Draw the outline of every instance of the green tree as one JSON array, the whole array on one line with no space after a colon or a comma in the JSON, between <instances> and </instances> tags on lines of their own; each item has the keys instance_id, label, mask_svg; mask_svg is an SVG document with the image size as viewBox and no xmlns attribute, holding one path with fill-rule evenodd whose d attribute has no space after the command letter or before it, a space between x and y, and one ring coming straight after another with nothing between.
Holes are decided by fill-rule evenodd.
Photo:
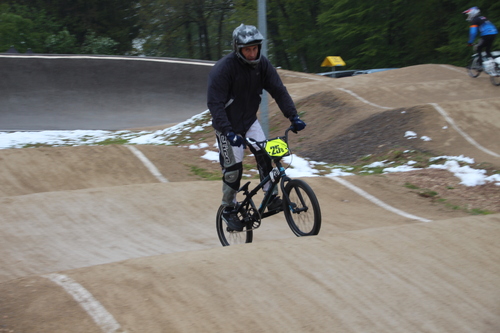
<instances>
[{"instance_id":1,"label":"green tree","mask_svg":"<svg viewBox=\"0 0 500 333\"><path fill-rule=\"evenodd\" d=\"M71 54L75 53L77 49L76 46L76 40L75 36L70 34L66 29L64 29L54 34L49 35L45 40L45 53L58 54Z\"/></svg>"},{"instance_id":2,"label":"green tree","mask_svg":"<svg viewBox=\"0 0 500 333\"><path fill-rule=\"evenodd\" d=\"M76 43L75 38L65 30L54 19L47 15L44 10L38 10L19 5L14 5L2 4L0 7L0 50L5 51L12 45L20 52L25 52L29 49L36 53L73 53Z\"/></svg>"},{"instance_id":3,"label":"green tree","mask_svg":"<svg viewBox=\"0 0 500 333\"><path fill-rule=\"evenodd\" d=\"M322 60L317 52L321 47L321 43L318 37L319 27L317 23L318 17L321 11L321 4L320 0L273 0L269 2L270 11L268 18L269 26L271 26L273 33L268 36L272 42L272 54L276 56L276 60L280 59L283 61L286 55L286 61L284 66L289 66L293 69L308 72L317 68Z\"/></svg>"},{"instance_id":4,"label":"green tree","mask_svg":"<svg viewBox=\"0 0 500 333\"><path fill-rule=\"evenodd\" d=\"M21 16L10 12L10 8L6 5L0 5L0 52L4 52L13 46L20 52L25 52L28 47L29 32L32 31L33 23L32 21Z\"/></svg>"},{"instance_id":5,"label":"green tree","mask_svg":"<svg viewBox=\"0 0 500 333\"><path fill-rule=\"evenodd\" d=\"M141 4L140 21L142 29L139 36L141 43L142 52L147 55L154 56L184 57L211 60L221 56L225 48L222 40L226 32L225 21L233 9L233 1L223 0L143 0Z\"/></svg>"},{"instance_id":6,"label":"green tree","mask_svg":"<svg viewBox=\"0 0 500 333\"><path fill-rule=\"evenodd\" d=\"M349 67L361 68L376 67L385 65L393 67L397 66L405 49L401 45L401 34L405 33L399 30L400 26L401 14L398 10L402 1L381 0L376 2L368 2L360 0L324 0L326 10L321 13L318 20L323 33L323 38L332 42L332 50L335 54L343 57Z\"/></svg>"},{"instance_id":7,"label":"green tree","mask_svg":"<svg viewBox=\"0 0 500 333\"><path fill-rule=\"evenodd\" d=\"M137 36L139 29L138 22L139 0L0 0L1 1L13 4L20 4L31 10L38 12L46 12L48 17L53 17L55 22L66 29L71 35L75 36L77 46L82 46L89 37L87 35L94 31L96 37L108 38L118 43L113 49L113 54L126 54L133 49L132 42ZM61 27L56 34L63 29Z\"/></svg>"}]
</instances>

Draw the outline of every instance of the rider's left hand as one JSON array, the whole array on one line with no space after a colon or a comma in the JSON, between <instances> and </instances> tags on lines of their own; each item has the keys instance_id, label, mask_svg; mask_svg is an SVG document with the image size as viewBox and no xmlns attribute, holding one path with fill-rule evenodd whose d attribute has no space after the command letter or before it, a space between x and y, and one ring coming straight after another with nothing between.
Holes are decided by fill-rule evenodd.
<instances>
[{"instance_id":1,"label":"rider's left hand","mask_svg":"<svg viewBox=\"0 0 500 333\"><path fill-rule=\"evenodd\" d=\"M295 116L291 116L289 119L291 122L292 127L292 131L295 133L302 130L306 127L306 123L300 119L298 115L293 115Z\"/></svg>"}]
</instances>

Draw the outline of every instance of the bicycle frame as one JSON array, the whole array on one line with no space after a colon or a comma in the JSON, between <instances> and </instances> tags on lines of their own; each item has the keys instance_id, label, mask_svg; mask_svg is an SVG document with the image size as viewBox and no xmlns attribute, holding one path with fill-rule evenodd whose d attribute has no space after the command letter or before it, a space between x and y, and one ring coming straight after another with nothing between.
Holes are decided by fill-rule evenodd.
<instances>
[{"instance_id":1,"label":"bicycle frame","mask_svg":"<svg viewBox=\"0 0 500 333\"><path fill-rule=\"evenodd\" d=\"M290 200L284 190L286 182L292 180L286 175L286 171L281 162L281 158L271 159L275 166L270 172L257 186L250 191L249 189L250 181L241 187L237 192L243 192L245 199L241 202L240 202L237 210L240 214L249 204L255 211L259 212L259 219L265 218L279 213L281 211L264 212L271 197L275 191L276 187L280 184L281 191L283 194L283 198L287 204ZM258 209L252 198L261 190L267 182L271 182L271 186L267 191ZM258 144L261 144L250 138L247 138L247 144L254 144L258 145L260 149L264 148ZM284 138L284 142L288 142L288 132L292 129L290 128L285 131L285 136L279 138ZM252 221L244 221L247 222L254 222ZM246 215L245 218L249 218Z\"/></svg>"},{"instance_id":2,"label":"bicycle frame","mask_svg":"<svg viewBox=\"0 0 500 333\"><path fill-rule=\"evenodd\" d=\"M258 211L260 217L263 218L276 214L280 211L270 212L264 212L275 189L279 182L281 190L284 196L285 202L290 202L284 190L285 183L291 180L286 174L285 169L279 161L275 161L276 166L255 188L250 191L248 188L250 183L250 181L241 187L238 192L243 192L245 198L240 204L239 211L241 207L246 207L247 204L249 204ZM265 184L271 180L271 185L264 197L258 209L256 207L254 202L252 198L263 188Z\"/></svg>"}]
</instances>

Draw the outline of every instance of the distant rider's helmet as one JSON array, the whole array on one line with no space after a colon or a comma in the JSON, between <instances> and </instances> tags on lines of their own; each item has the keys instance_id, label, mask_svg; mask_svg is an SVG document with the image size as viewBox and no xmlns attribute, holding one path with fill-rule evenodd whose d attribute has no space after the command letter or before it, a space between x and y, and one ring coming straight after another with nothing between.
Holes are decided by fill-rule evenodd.
<instances>
[{"instance_id":1,"label":"distant rider's helmet","mask_svg":"<svg viewBox=\"0 0 500 333\"><path fill-rule=\"evenodd\" d=\"M480 10L478 7L474 6L475 7L472 7L463 12L463 14L467 14L467 18L466 19L467 21L471 21L477 16L480 14Z\"/></svg>"},{"instance_id":2,"label":"distant rider's helmet","mask_svg":"<svg viewBox=\"0 0 500 333\"><path fill-rule=\"evenodd\" d=\"M253 67L256 67L260 61L261 57L261 50L264 37L255 26L242 24L233 31L232 42L233 40L233 49L236 53L239 58L245 63ZM249 46L253 46L257 45L259 50L256 60L247 60L241 52L241 48Z\"/></svg>"}]
</instances>

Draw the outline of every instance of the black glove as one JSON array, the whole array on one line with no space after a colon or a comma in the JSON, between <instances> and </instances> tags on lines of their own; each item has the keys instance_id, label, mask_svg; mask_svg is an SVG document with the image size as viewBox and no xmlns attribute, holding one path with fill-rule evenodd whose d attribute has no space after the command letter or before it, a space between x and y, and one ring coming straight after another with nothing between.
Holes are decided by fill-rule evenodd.
<instances>
[{"instance_id":1,"label":"black glove","mask_svg":"<svg viewBox=\"0 0 500 333\"><path fill-rule=\"evenodd\" d=\"M288 119L291 121L292 131L295 133L302 130L306 127L306 123L300 119L298 115L293 115L295 116L292 116Z\"/></svg>"},{"instance_id":2,"label":"black glove","mask_svg":"<svg viewBox=\"0 0 500 333\"><path fill-rule=\"evenodd\" d=\"M231 146L240 147L240 146L245 144L244 139L240 136L235 134L235 133L231 131L229 132L228 132L226 136Z\"/></svg>"}]
</instances>

